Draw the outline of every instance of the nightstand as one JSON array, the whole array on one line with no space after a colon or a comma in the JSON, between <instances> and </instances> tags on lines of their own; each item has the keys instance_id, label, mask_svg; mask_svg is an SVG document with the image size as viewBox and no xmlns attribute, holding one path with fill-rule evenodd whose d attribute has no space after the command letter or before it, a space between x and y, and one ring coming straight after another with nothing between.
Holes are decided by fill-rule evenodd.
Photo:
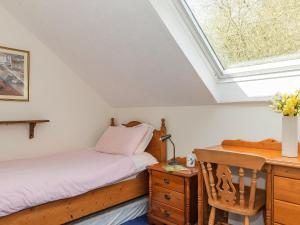
<instances>
[{"instance_id":1,"label":"nightstand","mask_svg":"<svg viewBox=\"0 0 300 225\"><path fill-rule=\"evenodd\" d=\"M182 171L174 172L168 172L164 169L165 163L158 163L148 168L150 176L149 179L149 204L148 221L150 225L189 225L197 223L197 179L198 169L197 167ZM184 166L185 164L185 159L181 158L177 158Z\"/></svg>"}]
</instances>

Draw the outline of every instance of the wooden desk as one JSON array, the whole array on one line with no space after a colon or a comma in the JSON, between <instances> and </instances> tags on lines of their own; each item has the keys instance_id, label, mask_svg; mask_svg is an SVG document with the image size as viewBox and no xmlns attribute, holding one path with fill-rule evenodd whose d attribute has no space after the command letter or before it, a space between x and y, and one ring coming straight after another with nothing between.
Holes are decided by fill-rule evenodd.
<instances>
[{"instance_id":1,"label":"wooden desk","mask_svg":"<svg viewBox=\"0 0 300 225\"><path fill-rule=\"evenodd\" d=\"M268 139L260 142L249 142L237 140L224 140L221 145L203 148L207 150L215 149L213 150L238 152L242 154L248 154L260 156L266 158L266 164L264 168L266 172L266 201L265 224L268 225L277 225L281 224L290 225L297 225L300 220L300 157L296 158L281 157L281 143L278 142L272 139ZM198 181L199 190L198 188L198 225L206 224L202 217L206 214L203 211L203 200L206 194L203 192L204 186L201 171L200 169Z\"/></svg>"}]
</instances>

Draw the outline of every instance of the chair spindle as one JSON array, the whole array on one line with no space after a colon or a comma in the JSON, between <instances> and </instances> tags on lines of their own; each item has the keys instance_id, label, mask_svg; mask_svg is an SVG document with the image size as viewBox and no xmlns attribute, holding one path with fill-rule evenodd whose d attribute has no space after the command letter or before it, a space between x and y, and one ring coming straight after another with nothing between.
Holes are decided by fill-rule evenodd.
<instances>
[{"instance_id":1,"label":"chair spindle","mask_svg":"<svg viewBox=\"0 0 300 225\"><path fill-rule=\"evenodd\" d=\"M257 170L253 170L252 172L251 185L250 193L249 206L250 209L253 209L255 200L256 188L256 182L257 174Z\"/></svg>"},{"instance_id":2,"label":"chair spindle","mask_svg":"<svg viewBox=\"0 0 300 225\"><path fill-rule=\"evenodd\" d=\"M209 200L210 199L212 199L211 189L209 185L209 180L207 171L205 165L203 161L200 162L200 163L202 171L202 174L206 188Z\"/></svg>"},{"instance_id":3,"label":"chair spindle","mask_svg":"<svg viewBox=\"0 0 300 225\"><path fill-rule=\"evenodd\" d=\"M215 187L215 183L214 178L212 171L212 167L211 163L207 163L207 167L209 175L211 189L212 195L213 200L217 200L217 195Z\"/></svg>"},{"instance_id":4,"label":"chair spindle","mask_svg":"<svg viewBox=\"0 0 300 225\"><path fill-rule=\"evenodd\" d=\"M241 168L239 170L239 185L240 201L240 205L243 209L245 206L245 198L244 194L245 190L244 192L245 187L244 182L244 174L245 176L244 170L245 169Z\"/></svg>"}]
</instances>

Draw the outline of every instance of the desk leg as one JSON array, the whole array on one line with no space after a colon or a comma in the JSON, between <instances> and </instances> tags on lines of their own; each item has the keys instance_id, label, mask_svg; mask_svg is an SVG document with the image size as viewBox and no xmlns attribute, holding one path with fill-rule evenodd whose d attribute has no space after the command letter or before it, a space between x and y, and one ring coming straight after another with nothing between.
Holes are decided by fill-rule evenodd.
<instances>
[{"instance_id":1,"label":"desk leg","mask_svg":"<svg viewBox=\"0 0 300 225\"><path fill-rule=\"evenodd\" d=\"M266 181L266 199L265 216L265 224L267 225L271 225L272 223L272 188L272 167L271 165L267 165L266 170L267 174Z\"/></svg>"}]
</instances>

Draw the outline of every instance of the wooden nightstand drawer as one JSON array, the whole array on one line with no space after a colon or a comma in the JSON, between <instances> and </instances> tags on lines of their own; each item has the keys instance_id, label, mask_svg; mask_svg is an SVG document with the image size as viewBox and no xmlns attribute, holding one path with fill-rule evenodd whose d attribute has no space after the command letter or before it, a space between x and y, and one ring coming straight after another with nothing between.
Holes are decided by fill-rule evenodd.
<instances>
[{"instance_id":1,"label":"wooden nightstand drawer","mask_svg":"<svg viewBox=\"0 0 300 225\"><path fill-rule=\"evenodd\" d=\"M152 189L152 196L153 200L158 201L179 209L183 210L184 208L184 195L181 193L176 192L168 189L157 186L153 186Z\"/></svg>"},{"instance_id":2,"label":"wooden nightstand drawer","mask_svg":"<svg viewBox=\"0 0 300 225\"><path fill-rule=\"evenodd\" d=\"M288 225L293 225L298 224L298 223L300 219L300 205L298 205L291 203L281 201L277 200L274 200L274 222L281 224Z\"/></svg>"},{"instance_id":3,"label":"wooden nightstand drawer","mask_svg":"<svg viewBox=\"0 0 300 225\"><path fill-rule=\"evenodd\" d=\"M176 224L179 225L183 225L184 223L184 213L183 211L169 206L165 204L154 201L152 201L152 213L153 215L161 218Z\"/></svg>"},{"instance_id":4,"label":"wooden nightstand drawer","mask_svg":"<svg viewBox=\"0 0 300 225\"><path fill-rule=\"evenodd\" d=\"M289 202L297 204L300 204L300 194L299 196L300 190L300 180L282 177L276 176L274 176L274 197L275 199Z\"/></svg>"},{"instance_id":5,"label":"wooden nightstand drawer","mask_svg":"<svg viewBox=\"0 0 300 225\"><path fill-rule=\"evenodd\" d=\"M157 186L165 188L176 191L182 193L184 193L184 178L178 176L172 175L169 174L156 171L153 171L152 174L152 184L153 186Z\"/></svg>"}]
</instances>

